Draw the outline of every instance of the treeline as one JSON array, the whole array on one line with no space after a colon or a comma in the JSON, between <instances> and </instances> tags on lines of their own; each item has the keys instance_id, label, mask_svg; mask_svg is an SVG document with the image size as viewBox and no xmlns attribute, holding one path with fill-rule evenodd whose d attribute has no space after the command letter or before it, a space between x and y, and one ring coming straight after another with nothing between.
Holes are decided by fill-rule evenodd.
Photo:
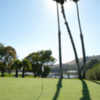
<instances>
[{"instance_id":1,"label":"treeline","mask_svg":"<svg viewBox=\"0 0 100 100\"><path fill-rule=\"evenodd\" d=\"M48 75L50 71L50 67L49 66L53 65L55 63L55 59L52 55L52 51L50 50L43 50L35 52L34 52L30 54L22 60L20 60L17 58L17 54L15 48L14 48L11 46L4 46L4 45L0 43L0 68L1 76L3 77L5 76L5 72L8 72L10 74L11 72L15 72L15 77L18 77L18 72L22 72L22 77L26 76L25 75L25 72L33 72L33 74L36 78L37 76L40 77L47 77L47 75Z\"/></svg>"}]
</instances>

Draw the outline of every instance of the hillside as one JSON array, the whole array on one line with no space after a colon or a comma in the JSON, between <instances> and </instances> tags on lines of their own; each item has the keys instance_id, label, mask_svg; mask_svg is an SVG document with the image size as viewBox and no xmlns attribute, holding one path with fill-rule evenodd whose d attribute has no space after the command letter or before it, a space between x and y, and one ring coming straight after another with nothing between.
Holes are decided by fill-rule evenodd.
<instances>
[{"instance_id":1,"label":"hillside","mask_svg":"<svg viewBox=\"0 0 100 100\"><path fill-rule=\"evenodd\" d=\"M73 60L69 62L63 64L63 70L64 72L72 70L77 70L77 68L75 60ZM89 56L86 58L87 62L87 64L90 60L95 59L100 60L100 55L96 55L94 56ZM51 67L49 68L51 68L51 72L59 72L59 65L57 64ZM79 59L80 65L84 64L82 62L82 58Z\"/></svg>"}]
</instances>

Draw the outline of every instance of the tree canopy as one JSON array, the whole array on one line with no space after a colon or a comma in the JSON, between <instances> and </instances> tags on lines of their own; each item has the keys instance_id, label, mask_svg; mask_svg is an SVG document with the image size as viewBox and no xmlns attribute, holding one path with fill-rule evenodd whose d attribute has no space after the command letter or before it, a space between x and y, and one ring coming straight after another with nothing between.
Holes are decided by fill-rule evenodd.
<instances>
[{"instance_id":1,"label":"tree canopy","mask_svg":"<svg viewBox=\"0 0 100 100\"><path fill-rule=\"evenodd\" d=\"M52 51L50 50L43 50L29 54L26 58L27 59L31 62L32 66L32 70L35 76L40 76L44 74L48 75L49 71L47 71L47 68L49 70L49 67L48 66L52 65L55 61L55 59L52 55Z\"/></svg>"}]
</instances>

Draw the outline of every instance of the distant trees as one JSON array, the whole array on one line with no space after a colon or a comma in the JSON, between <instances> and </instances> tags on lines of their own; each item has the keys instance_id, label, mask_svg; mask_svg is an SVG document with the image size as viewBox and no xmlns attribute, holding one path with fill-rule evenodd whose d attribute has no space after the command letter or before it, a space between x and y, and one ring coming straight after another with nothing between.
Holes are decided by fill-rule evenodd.
<instances>
[{"instance_id":1,"label":"distant trees","mask_svg":"<svg viewBox=\"0 0 100 100\"><path fill-rule=\"evenodd\" d=\"M92 59L86 64L85 69L86 71L92 68L94 65L99 63L100 61L97 59Z\"/></svg>"},{"instance_id":2,"label":"distant trees","mask_svg":"<svg viewBox=\"0 0 100 100\"><path fill-rule=\"evenodd\" d=\"M5 49L5 53L4 58L5 56L5 62L7 66L7 69L10 74L11 70L11 66L16 58L16 51L13 47L9 46L6 46Z\"/></svg>"},{"instance_id":3,"label":"distant trees","mask_svg":"<svg viewBox=\"0 0 100 100\"><path fill-rule=\"evenodd\" d=\"M18 70L21 69L22 65L21 61L18 59L16 59L13 64L12 67L12 69L15 69L15 76L17 79L18 75Z\"/></svg>"},{"instance_id":4,"label":"distant trees","mask_svg":"<svg viewBox=\"0 0 100 100\"><path fill-rule=\"evenodd\" d=\"M0 43L0 68L1 76L3 77L5 76L5 72L9 72L8 73L12 71L15 72L15 76L16 78L18 77L18 73L19 71L22 72L22 76L24 79L25 73L26 72L33 72L33 74L36 78L37 76L40 77L47 77L50 71L50 67L48 66L52 66L55 62L55 58L52 55L52 51L50 50L43 50L31 53L21 61L16 57L17 53L16 55L16 50L11 46L4 46L4 45ZM100 76L100 70L99 72L100 66L99 68L100 62L96 59L92 59L91 61L87 62L85 67L86 77L90 78L92 77L94 79L100 79L99 74ZM97 64L99 63L98 67L93 68L95 67L93 66L97 66L95 65ZM94 74L91 73L93 72Z\"/></svg>"},{"instance_id":5,"label":"distant trees","mask_svg":"<svg viewBox=\"0 0 100 100\"><path fill-rule=\"evenodd\" d=\"M28 68L31 67L31 64L29 60L27 59L23 59L22 62L22 75L23 79L25 75L24 76L25 70L26 69Z\"/></svg>"},{"instance_id":6,"label":"distant trees","mask_svg":"<svg viewBox=\"0 0 100 100\"><path fill-rule=\"evenodd\" d=\"M52 51L50 50L44 50L40 51L29 54L30 55L25 58L27 59L31 62L32 66L32 71L34 74L34 76L38 76L45 77L47 76L50 70L49 67L51 65L55 62L55 59L52 55Z\"/></svg>"},{"instance_id":7,"label":"distant trees","mask_svg":"<svg viewBox=\"0 0 100 100\"><path fill-rule=\"evenodd\" d=\"M16 55L16 50L11 46L4 46L4 45L0 43L0 68L2 78L5 74L3 73L7 72L10 73L10 72L15 70L15 76L17 79L18 75L18 71L20 71L21 72L22 70L22 77L26 76L25 75L26 70L28 72L33 72L34 76L45 77L49 74L50 70L49 66L53 64L55 62L55 58L52 55L52 51L50 50L43 50L36 52L34 52L30 54L21 61L16 57L17 53Z\"/></svg>"},{"instance_id":8,"label":"distant trees","mask_svg":"<svg viewBox=\"0 0 100 100\"><path fill-rule=\"evenodd\" d=\"M5 70L9 72L9 74L11 70L11 66L16 58L16 51L13 47L9 46L4 46L4 45L0 43L0 60L1 66L0 64L2 75L3 77L4 75Z\"/></svg>"}]
</instances>

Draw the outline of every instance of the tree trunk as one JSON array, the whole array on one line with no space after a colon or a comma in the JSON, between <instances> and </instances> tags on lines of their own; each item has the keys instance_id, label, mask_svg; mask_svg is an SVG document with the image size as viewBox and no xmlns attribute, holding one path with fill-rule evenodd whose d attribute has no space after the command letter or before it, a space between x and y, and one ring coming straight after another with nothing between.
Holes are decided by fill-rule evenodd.
<instances>
[{"instance_id":1,"label":"tree trunk","mask_svg":"<svg viewBox=\"0 0 100 100\"><path fill-rule=\"evenodd\" d=\"M81 76L81 72L80 68L79 61L76 49L74 41L72 36L71 31L66 18L64 8L62 4L62 11L63 17L65 21L66 29L67 27L68 34L70 38L71 43L73 48L74 53L77 66L78 70L78 74L80 79L83 78Z\"/></svg>"},{"instance_id":2,"label":"tree trunk","mask_svg":"<svg viewBox=\"0 0 100 100\"><path fill-rule=\"evenodd\" d=\"M1 77L4 77L5 76L4 72L5 72L3 68L1 71Z\"/></svg>"},{"instance_id":3,"label":"tree trunk","mask_svg":"<svg viewBox=\"0 0 100 100\"><path fill-rule=\"evenodd\" d=\"M25 71L23 66L22 74L22 78L24 78L24 73Z\"/></svg>"},{"instance_id":4,"label":"tree trunk","mask_svg":"<svg viewBox=\"0 0 100 100\"><path fill-rule=\"evenodd\" d=\"M15 77L18 78L18 69L16 67L16 72Z\"/></svg>"},{"instance_id":5,"label":"tree trunk","mask_svg":"<svg viewBox=\"0 0 100 100\"><path fill-rule=\"evenodd\" d=\"M63 78L63 74L62 61L62 56L61 43L61 32L60 25L59 12L58 3L56 3L57 7L57 14L58 26L58 38L59 50L59 61L60 73L60 78Z\"/></svg>"},{"instance_id":6,"label":"tree trunk","mask_svg":"<svg viewBox=\"0 0 100 100\"><path fill-rule=\"evenodd\" d=\"M83 57L83 66L81 68L82 77L85 78L85 71L86 59L86 55L84 42L84 38L83 37L81 24L80 20L79 11L78 2L74 2L76 3L77 14L78 22L80 33L80 37L82 49ZM82 69L83 69L83 70L82 71ZM82 72L83 72L83 73L82 74Z\"/></svg>"}]
</instances>

